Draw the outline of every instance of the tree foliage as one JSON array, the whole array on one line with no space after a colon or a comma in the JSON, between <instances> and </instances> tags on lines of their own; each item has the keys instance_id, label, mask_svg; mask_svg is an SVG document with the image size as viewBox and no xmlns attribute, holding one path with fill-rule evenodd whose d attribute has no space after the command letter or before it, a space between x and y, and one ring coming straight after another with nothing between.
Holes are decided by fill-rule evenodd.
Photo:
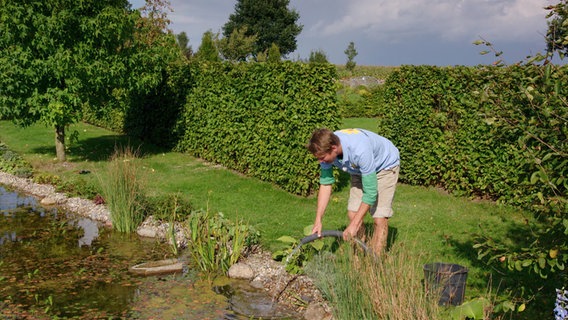
<instances>
[{"instance_id":1,"label":"tree foliage","mask_svg":"<svg viewBox=\"0 0 568 320\"><path fill-rule=\"evenodd\" d=\"M258 38L256 35L248 36L246 35L248 28L247 26L242 26L241 28L233 30L229 37L224 37L218 41L219 50L224 58L231 61L246 61L251 54L254 50L254 45Z\"/></svg>"},{"instance_id":2,"label":"tree foliage","mask_svg":"<svg viewBox=\"0 0 568 320\"><path fill-rule=\"evenodd\" d=\"M272 63L277 63L281 61L281 54L279 48L276 44L273 43L267 52L267 62Z\"/></svg>"},{"instance_id":3,"label":"tree foliage","mask_svg":"<svg viewBox=\"0 0 568 320\"><path fill-rule=\"evenodd\" d=\"M254 48L251 53L254 57L259 53L267 51L273 43L277 45L282 55L292 52L297 48L296 38L302 30L304 26L296 24L299 18L297 11L288 8L289 0L274 0L270 1L262 0L238 0L235 6L235 12L229 16L229 20L223 27L223 33L224 37L230 37L234 30L238 30L246 26L246 36L258 36Z\"/></svg>"},{"instance_id":4,"label":"tree foliage","mask_svg":"<svg viewBox=\"0 0 568 320\"><path fill-rule=\"evenodd\" d=\"M356 65L356 63L354 59L358 54L355 48L354 42L350 42L347 48L344 52L346 55L348 59L346 63L346 69L352 72L353 72L354 69Z\"/></svg>"},{"instance_id":5,"label":"tree foliage","mask_svg":"<svg viewBox=\"0 0 568 320\"><path fill-rule=\"evenodd\" d=\"M189 39L186 33L182 31L181 33L176 35L176 37L177 43L184 56L189 59L193 55L192 48L189 44Z\"/></svg>"},{"instance_id":6,"label":"tree foliage","mask_svg":"<svg viewBox=\"0 0 568 320\"><path fill-rule=\"evenodd\" d=\"M310 63L329 63L328 60L326 53L322 50L317 50L315 51L311 51L310 54L308 61Z\"/></svg>"},{"instance_id":7,"label":"tree foliage","mask_svg":"<svg viewBox=\"0 0 568 320\"><path fill-rule=\"evenodd\" d=\"M550 53L558 52L562 59L568 52L568 0L562 0L557 4L546 7L545 9L551 11L547 14L548 24L548 28L546 36L547 50Z\"/></svg>"},{"instance_id":8,"label":"tree foliage","mask_svg":"<svg viewBox=\"0 0 568 320\"><path fill-rule=\"evenodd\" d=\"M210 29L203 34L202 38L201 43L195 55L196 58L203 61L220 61L219 51L216 45L218 35L214 34Z\"/></svg>"},{"instance_id":9,"label":"tree foliage","mask_svg":"<svg viewBox=\"0 0 568 320\"><path fill-rule=\"evenodd\" d=\"M137 15L129 9L127 0L85 0L79 5L73 1L56 0L34 1L20 1L0 0L0 107L0 114L5 118L10 119L21 125L28 125L40 121L56 129L56 151L59 160L65 160L64 137L65 127L81 119L81 110L85 104L94 103L103 97L112 95L112 88L118 86L121 77L116 77L125 70L126 66L121 57L130 51L124 44L133 41L133 32Z\"/></svg>"},{"instance_id":10,"label":"tree foliage","mask_svg":"<svg viewBox=\"0 0 568 320\"><path fill-rule=\"evenodd\" d=\"M0 116L25 126L39 121L55 129L57 158L61 161L66 160L65 145L65 127L81 120L85 109L96 110L112 104L111 101L128 96L133 91L142 91L161 82L160 66L168 60L179 58L179 50L173 51L175 40L166 29L168 0L148 0L142 12L130 9L128 0L84 0L79 3L69 0L20 1L0 0L0 89Z\"/></svg>"}]
</instances>

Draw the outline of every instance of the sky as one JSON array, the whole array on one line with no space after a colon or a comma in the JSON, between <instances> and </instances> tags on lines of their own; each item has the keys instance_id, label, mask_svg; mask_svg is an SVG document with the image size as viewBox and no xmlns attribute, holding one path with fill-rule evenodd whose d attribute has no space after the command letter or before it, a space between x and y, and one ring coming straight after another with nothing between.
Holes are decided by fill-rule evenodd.
<instances>
[{"instance_id":1,"label":"sky","mask_svg":"<svg viewBox=\"0 0 568 320\"><path fill-rule=\"evenodd\" d=\"M430 65L443 66L491 64L500 59L507 64L514 64L545 49L544 37L547 29L546 15L548 11L543 8L560 0L290 0L289 9L297 11L300 17L297 24L303 25L303 30L297 38L297 50L287 56L290 60L307 59L312 51L323 51L331 63L344 65L347 61L346 50L350 42L354 43L357 54L354 59L357 65L393 66L406 65ZM237 0L170 0L173 11L167 14L171 22L170 27L176 35L185 31L195 52L199 48L203 33L209 30L222 33L222 28L234 11ZM482 56L481 51L488 50L486 46L472 44L477 40L489 41L495 50L504 52L499 58L491 53ZM129 0L135 9L144 5L144 0Z\"/></svg>"}]
</instances>

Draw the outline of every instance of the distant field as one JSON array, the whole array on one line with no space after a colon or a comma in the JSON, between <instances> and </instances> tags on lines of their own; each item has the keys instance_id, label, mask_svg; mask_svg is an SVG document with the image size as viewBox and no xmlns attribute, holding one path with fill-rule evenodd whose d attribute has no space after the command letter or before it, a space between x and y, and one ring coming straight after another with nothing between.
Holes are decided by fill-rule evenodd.
<instances>
[{"instance_id":1,"label":"distant field","mask_svg":"<svg viewBox=\"0 0 568 320\"><path fill-rule=\"evenodd\" d=\"M357 76L370 76L375 77L379 79L386 79L389 74L394 71L400 67L386 66L362 66L356 65L352 73L345 68L345 65L336 65L337 70L339 78L343 78Z\"/></svg>"}]
</instances>

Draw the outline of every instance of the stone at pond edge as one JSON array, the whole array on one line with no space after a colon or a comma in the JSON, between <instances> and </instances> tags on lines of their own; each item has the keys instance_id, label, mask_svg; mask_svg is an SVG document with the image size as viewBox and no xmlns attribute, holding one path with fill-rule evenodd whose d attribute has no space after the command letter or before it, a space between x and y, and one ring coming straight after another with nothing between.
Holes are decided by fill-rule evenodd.
<instances>
[{"instance_id":1,"label":"stone at pond edge","mask_svg":"<svg viewBox=\"0 0 568 320\"><path fill-rule=\"evenodd\" d=\"M333 318L331 313L327 310L325 306L320 303L311 303L307 308L304 314L304 319L307 320L330 320Z\"/></svg>"},{"instance_id":2,"label":"stone at pond edge","mask_svg":"<svg viewBox=\"0 0 568 320\"><path fill-rule=\"evenodd\" d=\"M231 278L238 279L251 280L255 276L253 271L251 267L247 264L243 263L236 263L229 268L228 273L228 277Z\"/></svg>"},{"instance_id":3,"label":"stone at pond edge","mask_svg":"<svg viewBox=\"0 0 568 320\"><path fill-rule=\"evenodd\" d=\"M40 201L41 205L50 206L56 205L57 204L57 200L54 198L49 196L44 198Z\"/></svg>"},{"instance_id":4,"label":"stone at pond edge","mask_svg":"<svg viewBox=\"0 0 568 320\"><path fill-rule=\"evenodd\" d=\"M168 243L172 244L172 240L169 235L170 229L169 231L170 226L169 223L160 221L154 218L154 216L150 215L145 220L137 229L137 234L142 237L165 239ZM174 227L176 243L178 248L183 248L187 247L187 238L184 231L182 224L178 222L175 222Z\"/></svg>"}]
</instances>

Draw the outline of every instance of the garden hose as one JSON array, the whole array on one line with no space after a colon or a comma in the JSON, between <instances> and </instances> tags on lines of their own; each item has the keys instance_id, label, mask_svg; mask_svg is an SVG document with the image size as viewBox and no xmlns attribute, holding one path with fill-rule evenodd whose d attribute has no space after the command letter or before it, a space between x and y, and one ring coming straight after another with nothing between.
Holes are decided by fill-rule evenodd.
<instances>
[{"instance_id":1,"label":"garden hose","mask_svg":"<svg viewBox=\"0 0 568 320\"><path fill-rule=\"evenodd\" d=\"M288 264L291 258L303 245L318 239L325 237L335 237L341 239L343 238L343 231L335 230L325 230L321 232L321 236L315 233L311 235L305 237L301 239L297 247L291 252L286 260L286 264ZM357 238L351 238L367 253L372 253L363 241Z\"/></svg>"}]
</instances>

